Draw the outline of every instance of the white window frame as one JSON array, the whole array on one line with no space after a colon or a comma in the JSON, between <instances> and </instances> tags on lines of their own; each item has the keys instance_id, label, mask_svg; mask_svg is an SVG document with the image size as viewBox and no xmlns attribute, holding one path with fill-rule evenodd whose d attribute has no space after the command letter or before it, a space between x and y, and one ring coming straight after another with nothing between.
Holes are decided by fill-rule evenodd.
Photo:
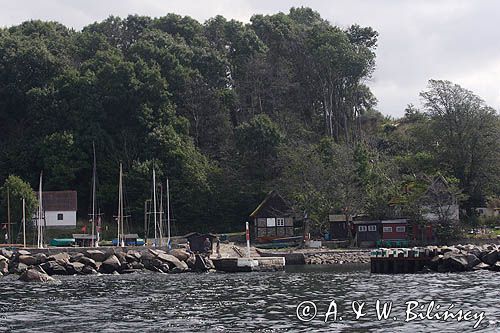
<instances>
[{"instance_id":1,"label":"white window frame","mask_svg":"<svg viewBox=\"0 0 500 333\"><path fill-rule=\"evenodd\" d=\"M377 226L375 225L369 225L368 227L368 231L373 232L377 231Z\"/></svg>"},{"instance_id":2,"label":"white window frame","mask_svg":"<svg viewBox=\"0 0 500 333\"><path fill-rule=\"evenodd\" d=\"M404 226L397 226L396 228L396 232L406 232L406 227Z\"/></svg>"},{"instance_id":3,"label":"white window frame","mask_svg":"<svg viewBox=\"0 0 500 333\"><path fill-rule=\"evenodd\" d=\"M383 227L383 232L393 232L393 230L391 226L387 226Z\"/></svg>"},{"instance_id":4,"label":"white window frame","mask_svg":"<svg viewBox=\"0 0 500 333\"><path fill-rule=\"evenodd\" d=\"M269 227L275 227L276 225L276 219L274 218L266 218L266 226Z\"/></svg>"},{"instance_id":5,"label":"white window frame","mask_svg":"<svg viewBox=\"0 0 500 333\"><path fill-rule=\"evenodd\" d=\"M361 232L366 232L367 230L367 226L361 225L359 226L358 227L358 231Z\"/></svg>"},{"instance_id":6,"label":"white window frame","mask_svg":"<svg viewBox=\"0 0 500 333\"><path fill-rule=\"evenodd\" d=\"M276 226L279 227L284 227L285 225L285 219L283 218L276 218Z\"/></svg>"}]
</instances>

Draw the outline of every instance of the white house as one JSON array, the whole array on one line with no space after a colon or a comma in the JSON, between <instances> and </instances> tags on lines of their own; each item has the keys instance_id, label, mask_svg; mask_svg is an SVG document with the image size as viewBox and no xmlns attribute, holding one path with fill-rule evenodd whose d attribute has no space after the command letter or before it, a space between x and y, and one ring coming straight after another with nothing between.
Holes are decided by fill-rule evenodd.
<instances>
[{"instance_id":1,"label":"white house","mask_svg":"<svg viewBox=\"0 0 500 333\"><path fill-rule=\"evenodd\" d=\"M77 192L69 190L70 191L46 191L42 192L42 202L45 218L45 226L52 228L62 227L67 228L76 228L77 196Z\"/></svg>"}]
</instances>

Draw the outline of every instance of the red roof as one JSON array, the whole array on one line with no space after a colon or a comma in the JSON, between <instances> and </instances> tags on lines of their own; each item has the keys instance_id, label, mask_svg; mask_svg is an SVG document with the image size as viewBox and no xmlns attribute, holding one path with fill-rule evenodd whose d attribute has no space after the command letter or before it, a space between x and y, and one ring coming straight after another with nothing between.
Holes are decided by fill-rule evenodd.
<instances>
[{"instance_id":1,"label":"red roof","mask_svg":"<svg viewBox=\"0 0 500 333\"><path fill-rule=\"evenodd\" d=\"M43 207L45 211L77 211L77 192L70 190L68 191L46 191L42 192L42 201Z\"/></svg>"}]
</instances>

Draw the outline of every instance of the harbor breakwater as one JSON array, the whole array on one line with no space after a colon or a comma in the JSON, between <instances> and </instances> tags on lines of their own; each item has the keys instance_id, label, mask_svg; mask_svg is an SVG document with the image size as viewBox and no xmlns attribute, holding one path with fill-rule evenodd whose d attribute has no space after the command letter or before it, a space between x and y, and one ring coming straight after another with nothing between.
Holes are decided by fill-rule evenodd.
<instances>
[{"instance_id":1,"label":"harbor breakwater","mask_svg":"<svg viewBox=\"0 0 500 333\"><path fill-rule=\"evenodd\" d=\"M81 249L82 252L58 252L52 254L34 250L33 253L25 249L12 251L7 249L0 249L0 276L11 274L19 274L22 281L49 281L51 275L88 275L101 273L106 274L126 274L145 269L156 272L165 273L204 272L215 269L212 261L206 257L198 254L193 254L181 249L175 249L168 252L158 249L145 249L137 250L133 249L109 248L104 251L97 249Z\"/></svg>"},{"instance_id":2,"label":"harbor breakwater","mask_svg":"<svg viewBox=\"0 0 500 333\"><path fill-rule=\"evenodd\" d=\"M388 274L407 273L436 272L441 273L459 272L485 270L500 272L500 246L496 244L486 244L478 246L477 245L467 244L468 245L444 246L430 246L419 248L383 248L372 250L370 255L372 273L384 273Z\"/></svg>"}]
</instances>

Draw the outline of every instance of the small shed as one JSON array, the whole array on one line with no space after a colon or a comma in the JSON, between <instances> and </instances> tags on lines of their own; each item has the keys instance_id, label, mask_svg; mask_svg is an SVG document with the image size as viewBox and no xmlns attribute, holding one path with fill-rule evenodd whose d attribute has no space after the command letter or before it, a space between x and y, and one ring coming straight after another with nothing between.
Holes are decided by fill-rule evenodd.
<instances>
[{"instance_id":1,"label":"small shed","mask_svg":"<svg viewBox=\"0 0 500 333\"><path fill-rule=\"evenodd\" d=\"M296 236L294 232L294 211L290 203L283 198L276 190L271 191L250 215L254 225L254 235L256 240L262 242L270 241L274 239L292 237Z\"/></svg>"},{"instance_id":2,"label":"small shed","mask_svg":"<svg viewBox=\"0 0 500 333\"><path fill-rule=\"evenodd\" d=\"M97 237L96 236L96 235L93 236L89 234L72 234L73 238L76 245L76 246L83 247L88 247L92 246L93 240L95 241Z\"/></svg>"},{"instance_id":3,"label":"small shed","mask_svg":"<svg viewBox=\"0 0 500 333\"><path fill-rule=\"evenodd\" d=\"M375 246L377 242L381 239L382 230L381 229L381 221L377 220L370 221L353 221L355 237L356 242L359 247L371 247Z\"/></svg>"},{"instance_id":4,"label":"small shed","mask_svg":"<svg viewBox=\"0 0 500 333\"><path fill-rule=\"evenodd\" d=\"M214 242L218 241L218 236L211 233L207 233L203 234L198 232L192 232L183 236L183 238L186 238L189 243L190 250L194 253L201 253L210 254L213 252L213 248ZM210 246L208 252L205 247L205 242L207 238L210 242Z\"/></svg>"},{"instance_id":5,"label":"small shed","mask_svg":"<svg viewBox=\"0 0 500 333\"><path fill-rule=\"evenodd\" d=\"M352 222L352 216L347 218L345 214L330 214L329 217L329 231L328 229L330 239L326 240L349 240L349 222Z\"/></svg>"}]
</instances>

